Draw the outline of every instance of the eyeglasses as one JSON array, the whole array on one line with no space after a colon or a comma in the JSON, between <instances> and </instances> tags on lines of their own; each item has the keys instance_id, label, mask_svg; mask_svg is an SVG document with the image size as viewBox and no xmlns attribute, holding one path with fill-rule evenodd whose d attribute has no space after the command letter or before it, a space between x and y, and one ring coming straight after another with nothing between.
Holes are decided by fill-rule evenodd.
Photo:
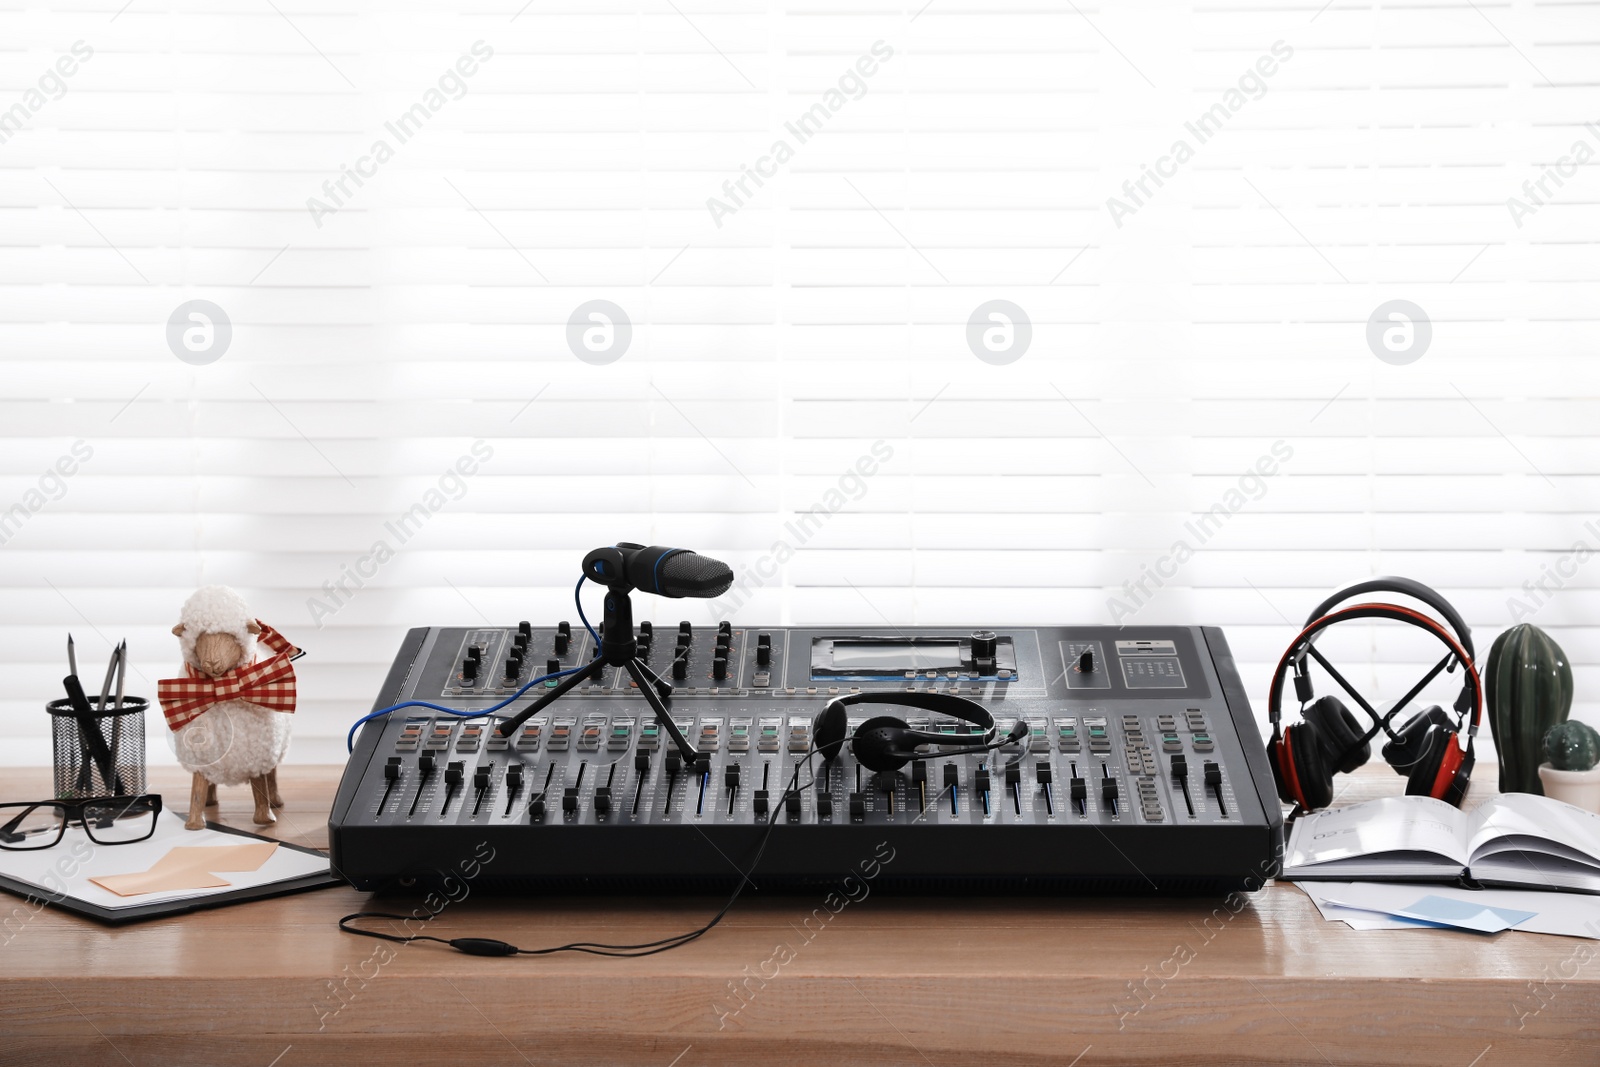
<instances>
[{"instance_id":1,"label":"eyeglasses","mask_svg":"<svg viewBox=\"0 0 1600 1067\"><path fill-rule=\"evenodd\" d=\"M61 841L69 824L75 822L82 825L91 841L103 845L118 845L146 840L154 834L163 799L157 793L132 797L106 797L67 801L46 801L0 804L0 849L15 851L50 848Z\"/></svg>"}]
</instances>

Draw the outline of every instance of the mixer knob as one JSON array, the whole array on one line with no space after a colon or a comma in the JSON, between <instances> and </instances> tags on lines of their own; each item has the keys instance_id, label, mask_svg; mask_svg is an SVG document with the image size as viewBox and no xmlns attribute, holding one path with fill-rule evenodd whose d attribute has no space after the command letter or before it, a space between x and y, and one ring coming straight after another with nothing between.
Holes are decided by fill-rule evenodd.
<instances>
[{"instance_id":1,"label":"mixer knob","mask_svg":"<svg viewBox=\"0 0 1600 1067\"><path fill-rule=\"evenodd\" d=\"M639 623L639 635L642 640L653 636L653 623L647 620Z\"/></svg>"},{"instance_id":2,"label":"mixer knob","mask_svg":"<svg viewBox=\"0 0 1600 1067\"><path fill-rule=\"evenodd\" d=\"M562 620L558 622L556 630L559 635L563 636L570 637L572 632L570 622L566 620Z\"/></svg>"},{"instance_id":3,"label":"mixer knob","mask_svg":"<svg viewBox=\"0 0 1600 1067\"><path fill-rule=\"evenodd\" d=\"M562 669L562 664L558 659L552 658L546 662L546 675L549 676L559 673Z\"/></svg>"},{"instance_id":4,"label":"mixer knob","mask_svg":"<svg viewBox=\"0 0 1600 1067\"><path fill-rule=\"evenodd\" d=\"M469 681L475 680L477 676L479 660L469 657L463 661L461 674L463 678Z\"/></svg>"},{"instance_id":5,"label":"mixer knob","mask_svg":"<svg viewBox=\"0 0 1600 1067\"><path fill-rule=\"evenodd\" d=\"M511 656L506 660L504 673L506 678L515 678L519 676L523 662L520 656Z\"/></svg>"},{"instance_id":6,"label":"mixer knob","mask_svg":"<svg viewBox=\"0 0 1600 1067\"><path fill-rule=\"evenodd\" d=\"M517 632L519 636L525 638L531 636L531 623L526 620L518 622Z\"/></svg>"},{"instance_id":7,"label":"mixer knob","mask_svg":"<svg viewBox=\"0 0 1600 1067\"><path fill-rule=\"evenodd\" d=\"M731 638L731 622L727 620L722 620L718 626L718 632L719 636L726 636Z\"/></svg>"},{"instance_id":8,"label":"mixer knob","mask_svg":"<svg viewBox=\"0 0 1600 1067\"><path fill-rule=\"evenodd\" d=\"M759 634L757 638L756 661L759 666L769 666L771 662L771 637L767 634Z\"/></svg>"},{"instance_id":9,"label":"mixer knob","mask_svg":"<svg viewBox=\"0 0 1600 1067\"><path fill-rule=\"evenodd\" d=\"M553 648L555 652L558 656L567 654L570 646L570 635L558 634L555 636Z\"/></svg>"},{"instance_id":10,"label":"mixer knob","mask_svg":"<svg viewBox=\"0 0 1600 1067\"><path fill-rule=\"evenodd\" d=\"M529 634L519 632L514 635L513 641L513 645L516 650L520 652L524 650L529 646L530 638Z\"/></svg>"},{"instance_id":11,"label":"mixer knob","mask_svg":"<svg viewBox=\"0 0 1600 1067\"><path fill-rule=\"evenodd\" d=\"M467 651L467 658L476 663L481 662L483 655L483 650L481 646L474 645L469 647Z\"/></svg>"},{"instance_id":12,"label":"mixer knob","mask_svg":"<svg viewBox=\"0 0 1600 1067\"><path fill-rule=\"evenodd\" d=\"M996 655L998 644L997 635L991 630L978 630L971 635L972 652L974 659L980 661L992 661Z\"/></svg>"},{"instance_id":13,"label":"mixer knob","mask_svg":"<svg viewBox=\"0 0 1600 1067\"><path fill-rule=\"evenodd\" d=\"M680 681L685 680L688 676L688 668L689 664L687 656L680 655L674 659L672 670L673 678Z\"/></svg>"},{"instance_id":14,"label":"mixer knob","mask_svg":"<svg viewBox=\"0 0 1600 1067\"><path fill-rule=\"evenodd\" d=\"M685 620L680 622L678 630L680 635L679 644L685 644L692 640L693 628L690 621Z\"/></svg>"},{"instance_id":15,"label":"mixer knob","mask_svg":"<svg viewBox=\"0 0 1600 1067\"><path fill-rule=\"evenodd\" d=\"M1092 649L1085 649L1078 659L1077 666L1078 671L1082 673L1093 673L1095 669L1095 663Z\"/></svg>"},{"instance_id":16,"label":"mixer knob","mask_svg":"<svg viewBox=\"0 0 1600 1067\"><path fill-rule=\"evenodd\" d=\"M713 677L717 680L725 680L728 672L728 657L724 654L719 654L713 658Z\"/></svg>"}]
</instances>

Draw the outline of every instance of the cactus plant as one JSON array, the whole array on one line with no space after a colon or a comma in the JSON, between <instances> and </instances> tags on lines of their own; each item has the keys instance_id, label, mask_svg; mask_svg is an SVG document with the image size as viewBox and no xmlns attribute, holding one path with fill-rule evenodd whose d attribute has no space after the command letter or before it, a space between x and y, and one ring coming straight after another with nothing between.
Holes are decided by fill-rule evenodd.
<instances>
[{"instance_id":1,"label":"cactus plant","mask_svg":"<svg viewBox=\"0 0 1600 1067\"><path fill-rule=\"evenodd\" d=\"M1496 637L1488 656L1484 681L1491 727L1499 760L1499 787L1502 792L1523 792L1544 795L1537 769L1543 758L1543 739L1552 726L1568 721L1573 692L1572 672L1563 650L1548 634L1526 622L1512 627Z\"/></svg>"},{"instance_id":2,"label":"cactus plant","mask_svg":"<svg viewBox=\"0 0 1600 1067\"><path fill-rule=\"evenodd\" d=\"M1583 722L1574 720L1553 725L1546 733L1543 740L1545 756L1553 768L1565 771L1582 772L1592 770L1600 761L1600 734Z\"/></svg>"}]
</instances>

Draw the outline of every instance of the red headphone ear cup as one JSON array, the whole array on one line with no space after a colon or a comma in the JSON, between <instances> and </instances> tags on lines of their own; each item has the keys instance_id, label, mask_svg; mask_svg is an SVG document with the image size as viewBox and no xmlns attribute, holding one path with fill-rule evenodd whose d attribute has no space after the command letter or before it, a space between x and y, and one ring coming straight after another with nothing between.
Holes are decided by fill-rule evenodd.
<instances>
[{"instance_id":1,"label":"red headphone ear cup","mask_svg":"<svg viewBox=\"0 0 1600 1067\"><path fill-rule=\"evenodd\" d=\"M1437 796L1434 789L1452 749L1459 751L1453 741L1453 731L1441 726L1430 726L1415 743L1415 761L1407 770L1405 795L1426 796Z\"/></svg>"},{"instance_id":2,"label":"red headphone ear cup","mask_svg":"<svg viewBox=\"0 0 1600 1067\"><path fill-rule=\"evenodd\" d=\"M1301 806L1310 811L1333 804L1333 771L1328 764L1328 751L1322 737L1313 726L1302 723L1284 730L1283 734L1290 744L1290 749L1294 754L1294 776L1298 777L1303 800Z\"/></svg>"},{"instance_id":3,"label":"red headphone ear cup","mask_svg":"<svg viewBox=\"0 0 1600 1067\"><path fill-rule=\"evenodd\" d=\"M1291 784L1292 768L1286 768L1285 761L1290 758L1288 745L1283 738L1274 738L1268 745L1269 764L1271 768L1280 801L1291 804L1301 804L1301 799L1298 795L1298 786Z\"/></svg>"},{"instance_id":4,"label":"red headphone ear cup","mask_svg":"<svg viewBox=\"0 0 1600 1067\"><path fill-rule=\"evenodd\" d=\"M1290 802L1298 803L1306 810L1315 810L1326 806L1332 801L1332 775L1328 768L1323 744L1314 729L1303 723L1285 729L1283 743L1291 795L1284 798Z\"/></svg>"},{"instance_id":5,"label":"red headphone ear cup","mask_svg":"<svg viewBox=\"0 0 1600 1067\"><path fill-rule=\"evenodd\" d=\"M1362 740L1362 729L1357 719L1336 696L1329 695L1318 699L1303 710L1303 719L1316 730L1325 745L1330 763L1336 760L1335 769L1340 773L1351 773L1367 762L1371 754L1370 743Z\"/></svg>"},{"instance_id":6,"label":"red headphone ear cup","mask_svg":"<svg viewBox=\"0 0 1600 1067\"><path fill-rule=\"evenodd\" d=\"M1418 794L1425 784L1427 795L1459 806L1465 794L1472 761L1468 759L1459 742L1459 737L1454 732L1441 730L1442 749L1436 770L1431 780L1424 783L1419 782ZM1408 779L1408 795L1413 792Z\"/></svg>"}]
</instances>

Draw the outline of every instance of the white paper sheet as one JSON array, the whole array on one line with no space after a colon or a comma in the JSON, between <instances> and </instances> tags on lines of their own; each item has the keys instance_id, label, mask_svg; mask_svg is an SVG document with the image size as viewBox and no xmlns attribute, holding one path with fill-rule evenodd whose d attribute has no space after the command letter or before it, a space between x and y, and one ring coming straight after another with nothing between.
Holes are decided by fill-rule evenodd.
<instances>
[{"instance_id":1,"label":"white paper sheet","mask_svg":"<svg viewBox=\"0 0 1600 1067\"><path fill-rule=\"evenodd\" d=\"M196 889L122 897L88 881L93 877L145 871L175 846L206 846L235 845L252 839L206 829L191 831L184 829L183 819L172 811L162 811L153 837L143 842L106 846L92 842L80 825L69 826L62 841L52 848L26 851L0 851L0 873L38 888L40 896L53 901L65 896L106 908L119 909L172 900L190 899L261 886L329 871L328 858L281 847L257 871L225 873L229 886L206 889Z\"/></svg>"},{"instance_id":2,"label":"white paper sheet","mask_svg":"<svg viewBox=\"0 0 1600 1067\"><path fill-rule=\"evenodd\" d=\"M1600 939L1600 897L1587 894L1495 889L1478 891L1426 884L1351 882L1300 882L1294 884L1308 895L1327 919L1347 919L1335 909L1360 910L1368 919L1387 915L1395 918L1423 898L1437 896L1486 907L1534 913L1531 917L1515 925L1514 930L1585 938Z\"/></svg>"}]
</instances>

